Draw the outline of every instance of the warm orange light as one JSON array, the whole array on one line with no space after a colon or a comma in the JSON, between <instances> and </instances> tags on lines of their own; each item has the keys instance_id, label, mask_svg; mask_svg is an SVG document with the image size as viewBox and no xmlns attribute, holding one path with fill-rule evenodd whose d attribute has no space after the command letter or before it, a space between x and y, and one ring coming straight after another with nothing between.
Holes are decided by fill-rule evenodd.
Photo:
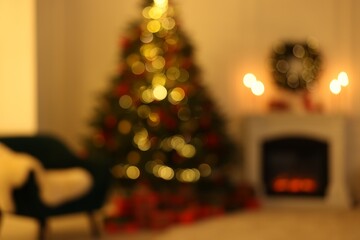
<instances>
[{"instance_id":1,"label":"warm orange light","mask_svg":"<svg viewBox=\"0 0 360 240\"><path fill-rule=\"evenodd\" d=\"M333 79L330 83L329 87L331 92L335 95L338 95L341 91L341 85L340 83L337 79Z\"/></svg>"},{"instance_id":2,"label":"warm orange light","mask_svg":"<svg viewBox=\"0 0 360 240\"><path fill-rule=\"evenodd\" d=\"M243 80L244 85L248 88L252 88L252 87L256 82L257 80L255 75L251 73L248 73L244 75Z\"/></svg>"},{"instance_id":3,"label":"warm orange light","mask_svg":"<svg viewBox=\"0 0 360 240\"><path fill-rule=\"evenodd\" d=\"M288 188L289 192L296 193L301 192L302 190L302 180L300 179L294 178L289 181L289 185Z\"/></svg>"},{"instance_id":4,"label":"warm orange light","mask_svg":"<svg viewBox=\"0 0 360 240\"><path fill-rule=\"evenodd\" d=\"M256 80L256 82L252 85L251 90L254 95L259 96L263 95L265 90L265 88L264 84L260 81Z\"/></svg>"},{"instance_id":5,"label":"warm orange light","mask_svg":"<svg viewBox=\"0 0 360 240\"><path fill-rule=\"evenodd\" d=\"M350 83L349 82L348 76L346 72L340 72L338 75L338 81L340 82L341 86L345 87L346 86Z\"/></svg>"},{"instance_id":6,"label":"warm orange light","mask_svg":"<svg viewBox=\"0 0 360 240\"><path fill-rule=\"evenodd\" d=\"M288 183L288 179L284 178L278 178L274 181L273 186L273 190L276 192L286 192L287 190Z\"/></svg>"},{"instance_id":7,"label":"warm orange light","mask_svg":"<svg viewBox=\"0 0 360 240\"><path fill-rule=\"evenodd\" d=\"M286 177L279 177L274 179L272 186L272 190L275 192L282 193L287 193L285 192L292 193L311 193L316 191L318 186L317 185L316 181L310 178L302 178L294 177L290 178Z\"/></svg>"},{"instance_id":8,"label":"warm orange light","mask_svg":"<svg viewBox=\"0 0 360 240\"><path fill-rule=\"evenodd\" d=\"M305 192L312 193L310 192L315 192L317 188L317 186L316 181L315 181L312 179L304 179L303 182L303 191Z\"/></svg>"}]
</instances>

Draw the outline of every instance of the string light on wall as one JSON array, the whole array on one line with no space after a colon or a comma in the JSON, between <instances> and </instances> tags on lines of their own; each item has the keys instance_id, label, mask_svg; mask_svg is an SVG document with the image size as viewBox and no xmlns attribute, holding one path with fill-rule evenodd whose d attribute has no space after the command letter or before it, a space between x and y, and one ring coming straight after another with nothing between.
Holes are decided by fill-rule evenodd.
<instances>
[{"instance_id":1,"label":"string light on wall","mask_svg":"<svg viewBox=\"0 0 360 240\"><path fill-rule=\"evenodd\" d=\"M248 88L252 90L251 91L254 95L259 96L263 95L265 91L265 87L262 81L258 80L255 75L251 73L248 73L244 75L243 80L244 85Z\"/></svg>"},{"instance_id":2,"label":"string light on wall","mask_svg":"<svg viewBox=\"0 0 360 240\"><path fill-rule=\"evenodd\" d=\"M344 91L344 88L348 86L349 85L349 81L348 74L343 71L338 74L337 79L334 79L330 82L329 87L330 91L332 95L331 99L331 109L335 112L342 112L346 111L347 107L349 104L349 93L348 91Z\"/></svg>"},{"instance_id":3,"label":"string light on wall","mask_svg":"<svg viewBox=\"0 0 360 240\"><path fill-rule=\"evenodd\" d=\"M334 79L330 82L329 87L332 94L337 95L341 93L342 88L348 86L349 82L348 76L347 73L342 71L338 74L338 78L336 79Z\"/></svg>"}]
</instances>

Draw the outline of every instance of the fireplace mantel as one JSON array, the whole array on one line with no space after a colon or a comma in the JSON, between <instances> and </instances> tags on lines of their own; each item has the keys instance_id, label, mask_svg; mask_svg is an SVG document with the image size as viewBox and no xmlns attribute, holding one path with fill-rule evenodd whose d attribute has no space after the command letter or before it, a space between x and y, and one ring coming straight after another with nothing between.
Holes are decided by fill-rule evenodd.
<instances>
[{"instance_id":1,"label":"fireplace mantel","mask_svg":"<svg viewBox=\"0 0 360 240\"><path fill-rule=\"evenodd\" d=\"M254 186L257 193L264 206L284 206L301 207L305 206L324 207L332 207L349 208L351 204L347 174L348 161L346 145L346 117L338 115L310 114L298 114L278 113L280 114L256 115L244 117L242 127L242 131L244 150L244 173L247 180ZM290 197L268 196L265 193L261 175L262 143L266 140L281 137L288 137L295 136L307 137L324 141L328 143L328 150L329 182L325 197Z\"/></svg>"}]
</instances>

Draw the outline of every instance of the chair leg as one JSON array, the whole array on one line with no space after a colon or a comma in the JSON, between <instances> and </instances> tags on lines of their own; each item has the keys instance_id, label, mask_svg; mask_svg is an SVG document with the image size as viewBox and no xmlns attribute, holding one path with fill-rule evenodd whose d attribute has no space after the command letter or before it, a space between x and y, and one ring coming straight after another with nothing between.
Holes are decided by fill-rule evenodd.
<instances>
[{"instance_id":1,"label":"chair leg","mask_svg":"<svg viewBox=\"0 0 360 240\"><path fill-rule=\"evenodd\" d=\"M101 233L99 227L97 223L96 216L95 212L90 212L92 211L88 212L87 213L88 217L90 226L91 233L94 238L94 239L98 239L100 237Z\"/></svg>"},{"instance_id":2,"label":"chair leg","mask_svg":"<svg viewBox=\"0 0 360 240\"><path fill-rule=\"evenodd\" d=\"M39 227L38 236L38 240L45 240L46 238L46 232L47 228L46 219L39 219Z\"/></svg>"},{"instance_id":3,"label":"chair leg","mask_svg":"<svg viewBox=\"0 0 360 240\"><path fill-rule=\"evenodd\" d=\"M1 232L3 218L3 213L1 209L0 210L0 230Z\"/></svg>"}]
</instances>

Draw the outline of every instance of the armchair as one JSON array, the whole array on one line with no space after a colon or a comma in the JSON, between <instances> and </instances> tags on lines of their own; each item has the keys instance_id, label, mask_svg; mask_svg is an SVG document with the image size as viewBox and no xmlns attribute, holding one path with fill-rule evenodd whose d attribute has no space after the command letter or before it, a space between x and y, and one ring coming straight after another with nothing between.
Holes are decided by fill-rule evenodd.
<instances>
[{"instance_id":1,"label":"armchair","mask_svg":"<svg viewBox=\"0 0 360 240\"><path fill-rule=\"evenodd\" d=\"M46 170L62 170L74 168L79 168L87 171L93 180L90 189L80 196L71 200L55 206L49 205L43 202L40 196L40 188L34 171L29 171L25 182L20 186L12 190L11 194L15 210L14 214L26 216L34 218L39 222L39 232L38 239L45 239L46 222L49 217L73 213L84 212L88 213L93 235L98 235L99 233L94 217L94 213L102 207L106 200L111 180L111 175L109 171L109 166L101 161L96 161L96 159L86 158L82 158L76 155L60 140L54 136L46 135L36 135L34 136L22 136L0 137L0 142L14 151L29 154L41 163L42 167ZM0 219L2 209L0 205Z\"/></svg>"}]
</instances>

